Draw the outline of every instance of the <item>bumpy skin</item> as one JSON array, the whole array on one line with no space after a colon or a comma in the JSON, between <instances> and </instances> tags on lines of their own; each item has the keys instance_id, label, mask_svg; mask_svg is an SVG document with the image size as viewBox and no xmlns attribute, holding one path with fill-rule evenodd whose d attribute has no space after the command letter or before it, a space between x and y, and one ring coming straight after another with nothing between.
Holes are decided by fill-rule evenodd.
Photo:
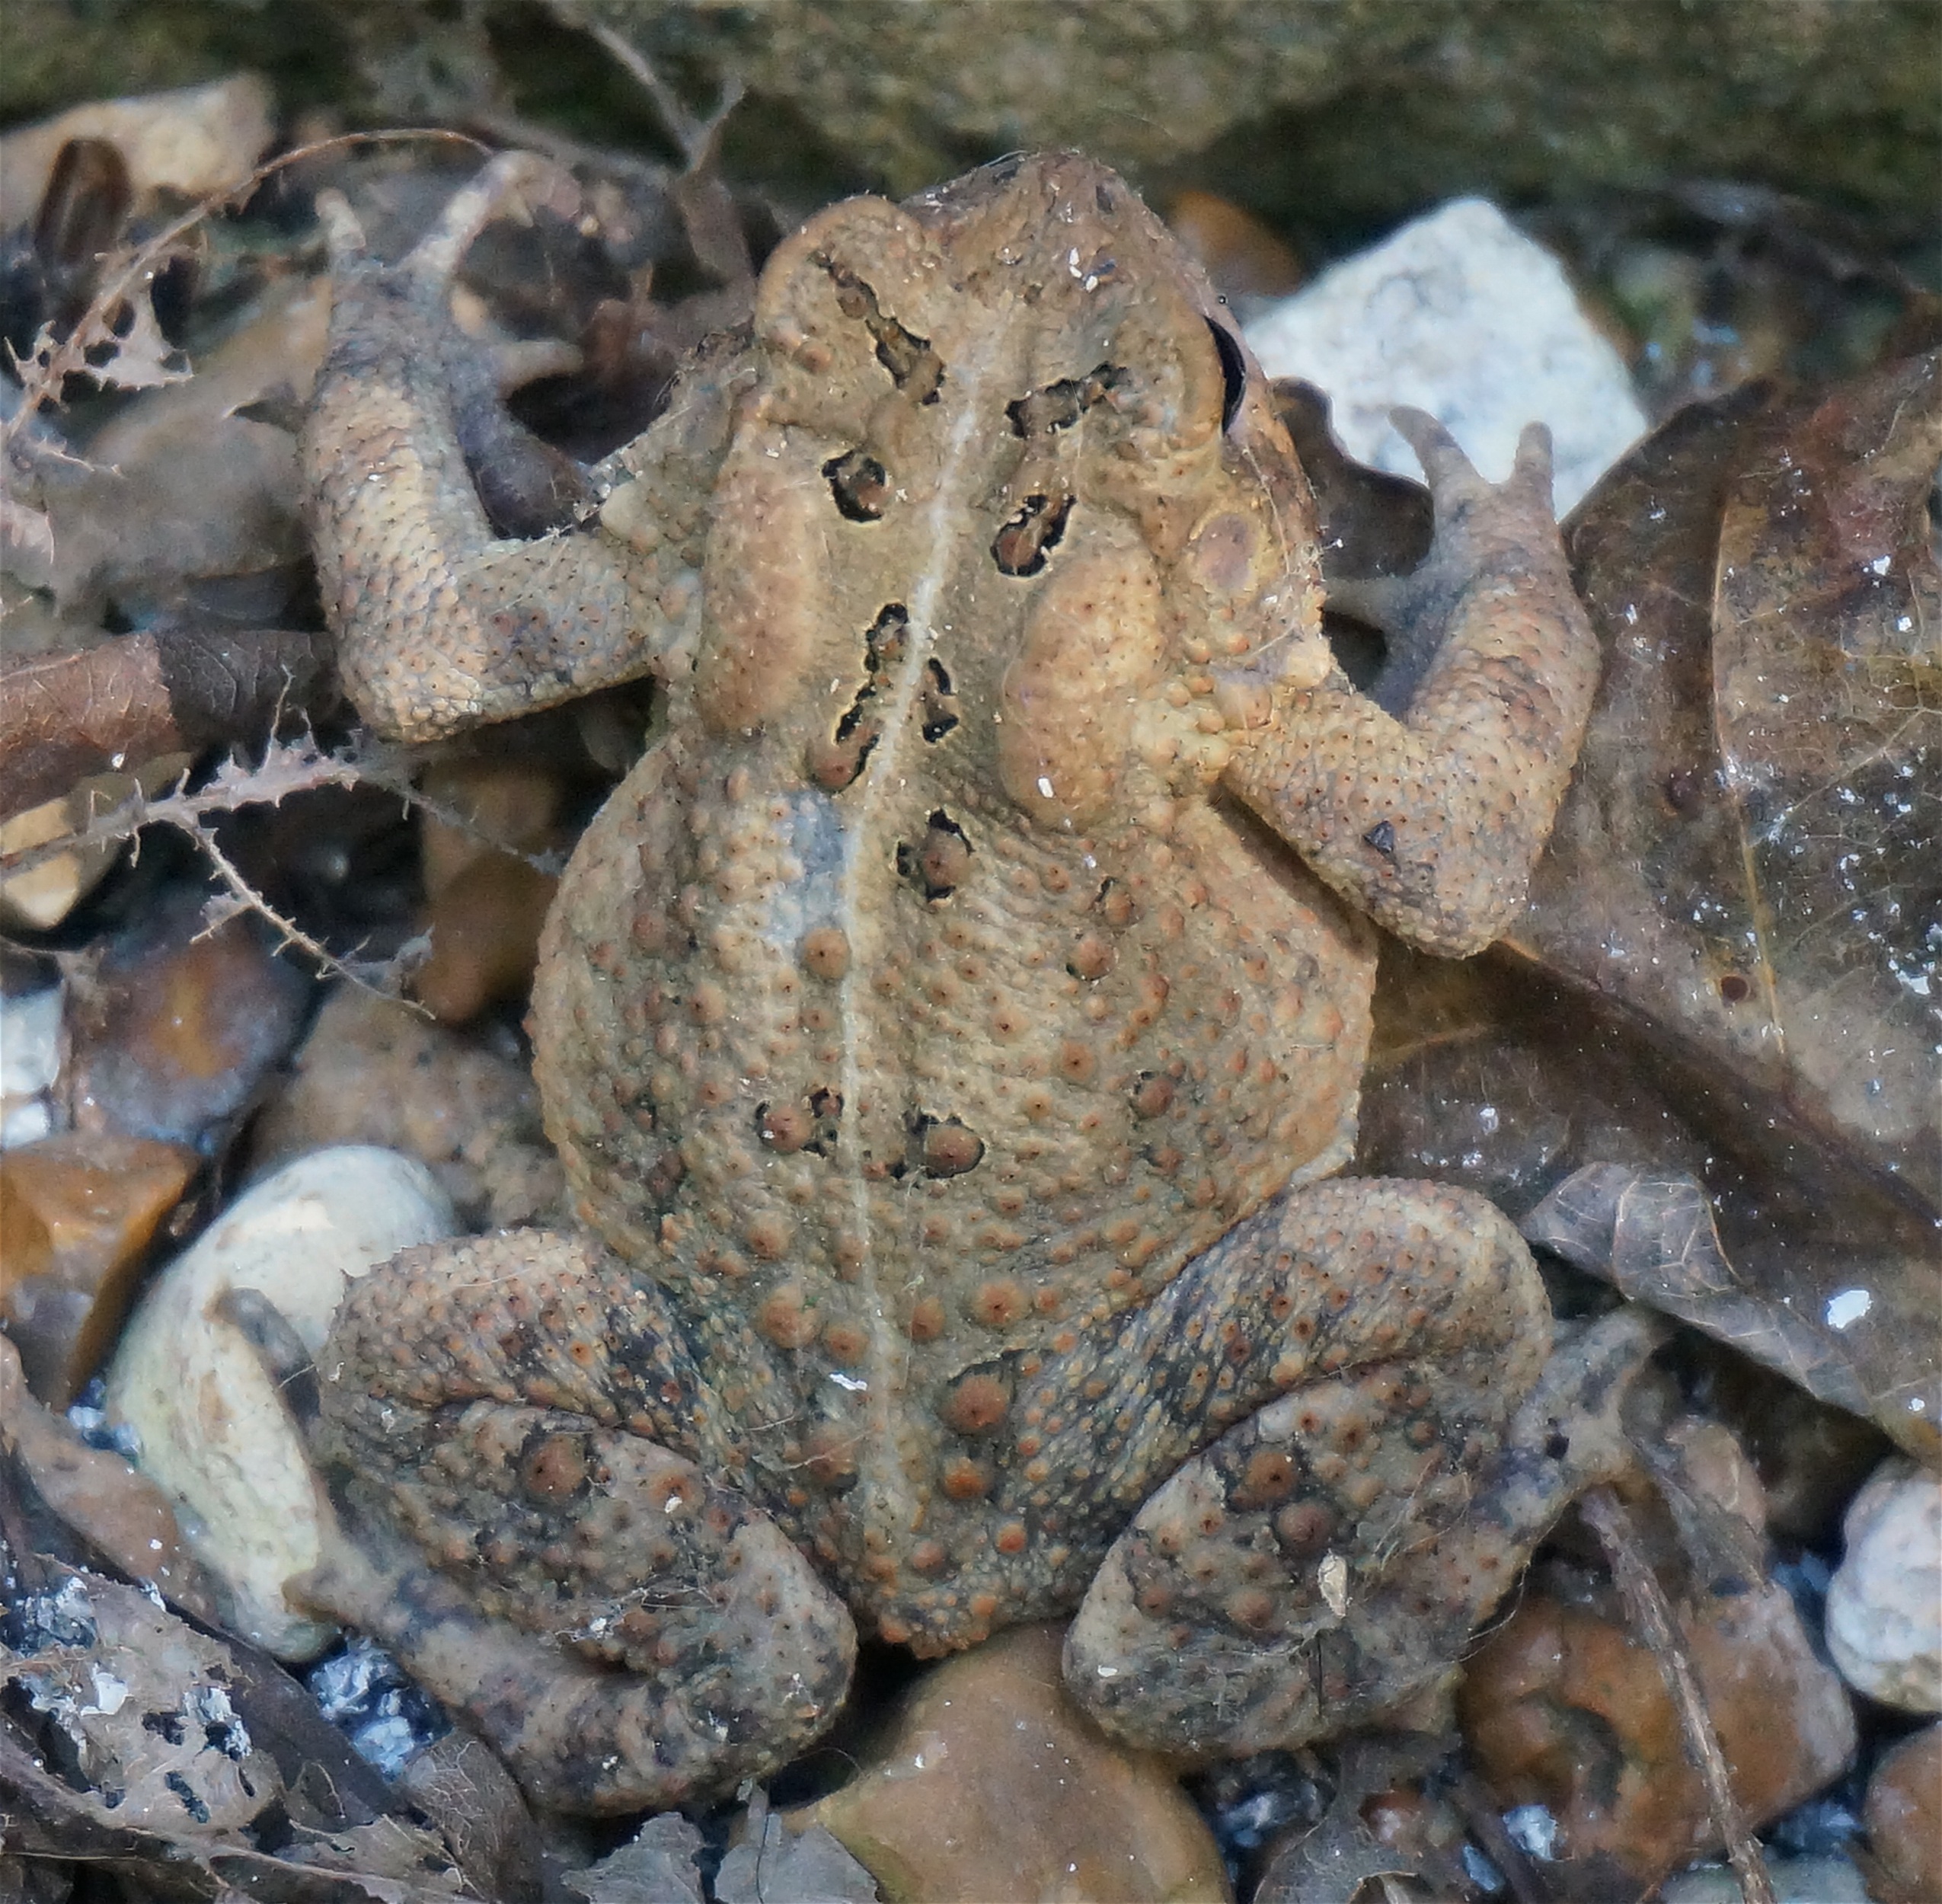
<instances>
[{"instance_id":1,"label":"bumpy skin","mask_svg":"<svg viewBox=\"0 0 1942 1904\"><path fill-rule=\"evenodd\" d=\"M1244 347L1196 270L1120 180L1068 155L994 167L900 207L864 198L821 214L770 260L749 340L705 353L653 430L595 474L599 522L541 543L492 543L465 474L438 298L459 240L522 161L503 161L423 255L388 273L362 262L340 219L341 301L307 449L321 558L354 689L374 724L420 736L647 669L666 688L649 750L582 839L546 931L533 1014L546 1116L592 1241L529 1234L411 1254L356 1286L327 1351L321 1451L343 1476L363 1538L310 1581L313 1596L389 1640L437 1692L470 1708L541 1800L597 1810L666 1803L780 1762L824 1723L846 1682L856 1618L928 1653L1080 1602L1068 1656L1075 1690L1127 1736L1196 1752L1298 1743L1432 1688L1569 1493L1611 1460L1608 1401L1634 1343L1624 1326L1562 1359L1525 1248L1487 1203L1425 1184L1322 1183L1351 1149L1379 922L1446 952L1487 944L1519 901L1582 736L1596 663L1551 525L1542 433L1493 490L1426 418L1410 422L1439 506L1432 561L1391 594L1435 624L1400 718L1353 690L1324 644L1311 497Z\"/></svg>"}]
</instances>

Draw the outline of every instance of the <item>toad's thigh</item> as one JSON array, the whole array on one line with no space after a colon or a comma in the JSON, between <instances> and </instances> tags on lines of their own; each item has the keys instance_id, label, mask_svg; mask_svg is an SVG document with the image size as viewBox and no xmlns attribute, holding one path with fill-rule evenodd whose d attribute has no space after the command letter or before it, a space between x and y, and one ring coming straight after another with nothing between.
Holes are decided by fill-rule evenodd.
<instances>
[{"instance_id":1,"label":"toad's thigh","mask_svg":"<svg viewBox=\"0 0 1942 1904\"><path fill-rule=\"evenodd\" d=\"M1315 1445L1313 1457L1362 1493L1405 1487L1437 1460L1458 1468L1473 1462L1537 1381L1551 1347L1551 1316L1534 1262L1509 1220L1481 1197L1445 1186L1385 1180L1346 1180L1293 1191L1240 1226L1182 1272L1145 1310L1084 1337L1019 1397L1017 1455L1010 1490L1021 1509L1056 1517L1067 1533L1108 1540L1180 1465L1235 1424L1274 1400L1365 1371L1380 1378L1356 1384L1358 1401L1334 1429L1339 1446Z\"/></svg>"},{"instance_id":2,"label":"toad's thigh","mask_svg":"<svg viewBox=\"0 0 1942 1904\"><path fill-rule=\"evenodd\" d=\"M1532 1548L1576 1492L1616 1472L1624 1453L1616 1407L1652 1337L1631 1311L1618 1311L1554 1354L1551 1315L1530 1254L1501 1212L1470 1193L1422 1184L1353 1180L1300 1191L1254 1220L1179 1279L1081 1391L1094 1398L1061 1433L1093 1432L1105 1499L1123 1519L1072 1628L1065 1661L1072 1689L1110 1730L1135 1742L1180 1753L1241 1752L1293 1745L1387 1714L1446 1687L1469 1634L1513 1582Z\"/></svg>"},{"instance_id":3,"label":"toad's thigh","mask_svg":"<svg viewBox=\"0 0 1942 1904\"><path fill-rule=\"evenodd\" d=\"M466 1714L506 1757L535 1800L560 1809L606 1813L675 1804L779 1765L826 1724L846 1685L854 1647L851 1619L778 1526L692 1457L710 1395L655 1288L630 1275L583 1238L523 1231L410 1251L363 1279L346 1302L321 1361L321 1414L313 1439L347 1522L327 1537L322 1563L291 1590L390 1646L429 1689Z\"/></svg>"}]
</instances>

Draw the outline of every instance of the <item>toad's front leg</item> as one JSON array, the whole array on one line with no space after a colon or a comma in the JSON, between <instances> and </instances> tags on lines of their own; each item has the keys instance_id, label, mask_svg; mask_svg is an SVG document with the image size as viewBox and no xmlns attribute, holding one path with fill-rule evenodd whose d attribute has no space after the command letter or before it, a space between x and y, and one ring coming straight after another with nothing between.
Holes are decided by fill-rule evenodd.
<instances>
[{"instance_id":1,"label":"toad's front leg","mask_svg":"<svg viewBox=\"0 0 1942 1904\"><path fill-rule=\"evenodd\" d=\"M1550 438L1540 425L1525 430L1510 478L1501 486L1484 481L1442 427L1420 411L1395 414L1425 467L1436 507L1437 530L1430 556L1414 575L1356 587L1354 599L1385 623L1400 623L1398 652L1424 665L1390 670L1394 694L1361 695L1340 677L1294 698L1278 726L1234 758L1225 782L1272 824L1318 874L1392 931L1426 950L1454 956L1477 952L1504 931L1522 903L1530 872L1546 841L1582 743L1599 677L1598 645L1573 587L1551 509Z\"/></svg>"},{"instance_id":2,"label":"toad's front leg","mask_svg":"<svg viewBox=\"0 0 1942 1904\"><path fill-rule=\"evenodd\" d=\"M419 742L522 714L647 672L664 672L698 620L700 552L692 535L653 519L663 494L704 497L726 441L727 391L708 363L683 383L661 422L584 486L578 523L532 541L495 537L476 483L517 442L483 347L460 332L448 308L452 276L472 237L541 173L543 161L515 152L499 157L450 202L439 221L404 260L386 267L366 255L362 232L341 198L319 200L332 244L333 298L329 340L302 444L308 521L346 691L372 727L389 736ZM614 513L632 532L609 533L601 516L622 487L635 490Z\"/></svg>"}]
</instances>

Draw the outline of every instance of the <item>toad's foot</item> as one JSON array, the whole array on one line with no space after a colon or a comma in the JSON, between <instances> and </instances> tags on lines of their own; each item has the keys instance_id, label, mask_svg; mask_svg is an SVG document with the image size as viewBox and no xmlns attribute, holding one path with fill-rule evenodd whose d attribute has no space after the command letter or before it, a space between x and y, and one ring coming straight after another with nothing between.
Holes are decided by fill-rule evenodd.
<instances>
[{"instance_id":1,"label":"toad's foot","mask_svg":"<svg viewBox=\"0 0 1942 1904\"><path fill-rule=\"evenodd\" d=\"M1394 1358L1299 1385L1232 1428L1159 1488L1107 1554L1066 1641L1066 1674L1075 1694L1110 1732L1139 1745L1199 1756L1289 1747L1369 1721L1445 1688L1471 1631L1515 1581L1531 1549L1576 1493L1625 1465L1617 1404L1657 1336L1643 1312L1627 1310L1601 1321L1551 1358L1507 1422L1503 1417L1522 1380L1510 1346L1474 1342L1447 1368L1400 1351ZM1398 1225L1358 1221L1340 1206L1346 1185L1324 1187L1321 1221L1350 1260L1337 1270L1344 1283L1395 1270ZM1408 1271L1427 1298L1446 1273L1437 1260L1462 1253L1464 1238L1423 1238L1418 1224ZM1505 1222L1479 1200L1469 1199L1486 1233L1479 1255L1508 1271L1521 1257ZM1447 1203L1455 1193L1387 1183L1378 1187L1399 1215L1410 1191ZM1311 1228L1283 1213L1280 1238ZM1332 1348L1314 1356L1318 1373L1337 1359Z\"/></svg>"},{"instance_id":2,"label":"toad's foot","mask_svg":"<svg viewBox=\"0 0 1942 1904\"><path fill-rule=\"evenodd\" d=\"M485 222L544 174L541 161L513 153L496 160L451 201L440 221L406 259L386 267L366 255L362 232L340 198L320 201L332 243L334 284L330 339L302 446L308 512L326 609L339 637L340 670L349 695L373 726L392 737L420 741L519 714L649 670L655 658L640 631L653 626L614 549L590 534L551 535L536 541L496 540L475 478L501 496L550 498L545 513L571 520L591 513L595 492L577 471L509 422L499 402L500 375L484 349L459 332L448 309L452 276L468 244Z\"/></svg>"},{"instance_id":3,"label":"toad's foot","mask_svg":"<svg viewBox=\"0 0 1942 1904\"><path fill-rule=\"evenodd\" d=\"M653 1332L651 1293L624 1290L631 1347L624 1367L602 1368L598 1353L577 1353L615 1311L596 1247L567 1235L526 1232L409 1251L357 1283L318 1362L324 1382L319 1450L344 1484L359 1545L334 1539L324 1562L290 1589L393 1649L429 1691L466 1714L505 1757L536 1803L586 1813L663 1808L775 1768L822 1730L844 1695L854 1653L852 1621L769 1519L642 1428L671 1437L706 1404L673 1334ZM432 1331L415 1347L398 1332L401 1311Z\"/></svg>"}]
</instances>

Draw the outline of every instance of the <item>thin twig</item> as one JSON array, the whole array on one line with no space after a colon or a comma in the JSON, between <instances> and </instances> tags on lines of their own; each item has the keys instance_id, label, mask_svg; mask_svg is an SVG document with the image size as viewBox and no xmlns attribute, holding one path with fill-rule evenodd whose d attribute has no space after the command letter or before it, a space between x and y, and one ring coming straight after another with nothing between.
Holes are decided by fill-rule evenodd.
<instances>
[{"instance_id":1,"label":"thin twig","mask_svg":"<svg viewBox=\"0 0 1942 1904\"><path fill-rule=\"evenodd\" d=\"M1761 1848L1746 1827L1744 1814L1731 1787L1726 1762L1688 1653L1678 1631L1667 1597L1643 1556L1626 1509L1609 1485L1599 1485L1581 1497L1579 1510L1602 1545L1627 1616L1657 1660L1679 1718L1688 1756L1701 1776L1715 1827L1721 1832L1746 1904L1775 1904L1775 1895Z\"/></svg>"},{"instance_id":2,"label":"thin twig","mask_svg":"<svg viewBox=\"0 0 1942 1904\"><path fill-rule=\"evenodd\" d=\"M739 77L731 75L724 83L716 108L704 118L698 119L691 113L644 54L621 34L604 23L588 20L578 23L648 94L669 133L680 147L689 171L697 170L710 158L720 130L743 95Z\"/></svg>"},{"instance_id":3,"label":"thin twig","mask_svg":"<svg viewBox=\"0 0 1942 1904\"><path fill-rule=\"evenodd\" d=\"M394 795L404 804L493 851L516 858L537 872L557 877L564 863L558 852L531 852L495 835L468 815L424 794L410 780L417 765L409 753L369 742L334 754L324 754L306 736L287 742L272 742L257 767L226 760L206 786L191 794L180 790L150 797L136 787L127 796L91 816L86 825L33 845L0 854L0 877L11 877L56 858L93 846L126 843L151 824L168 825L201 841L207 819L254 806L277 805L292 794L368 787Z\"/></svg>"},{"instance_id":4,"label":"thin twig","mask_svg":"<svg viewBox=\"0 0 1942 1904\"><path fill-rule=\"evenodd\" d=\"M1452 1795L1462 1817L1483 1850L1506 1880L1516 1904L1543 1904L1550 1894L1523 1849L1503 1825L1498 1804L1474 1773L1465 1771L1456 1779Z\"/></svg>"}]
</instances>

